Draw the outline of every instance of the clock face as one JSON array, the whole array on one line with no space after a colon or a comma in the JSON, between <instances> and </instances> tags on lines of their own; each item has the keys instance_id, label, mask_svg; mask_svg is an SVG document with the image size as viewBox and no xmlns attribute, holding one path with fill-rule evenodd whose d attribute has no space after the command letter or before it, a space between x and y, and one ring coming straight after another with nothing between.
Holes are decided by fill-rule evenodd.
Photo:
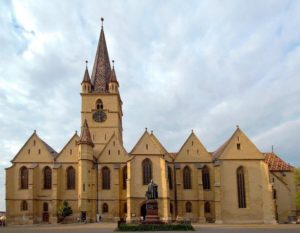
<instances>
[{"instance_id":1,"label":"clock face","mask_svg":"<svg viewBox=\"0 0 300 233\"><path fill-rule=\"evenodd\" d=\"M93 120L97 122L104 122L107 118L107 117L106 113L102 110L98 110L94 112L93 115Z\"/></svg>"}]
</instances>

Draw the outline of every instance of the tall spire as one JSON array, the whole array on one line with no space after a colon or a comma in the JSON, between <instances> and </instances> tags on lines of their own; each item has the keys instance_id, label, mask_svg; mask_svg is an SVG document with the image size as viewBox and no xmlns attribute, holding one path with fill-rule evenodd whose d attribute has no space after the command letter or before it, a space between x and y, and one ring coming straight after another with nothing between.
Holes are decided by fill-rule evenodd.
<instances>
[{"instance_id":1,"label":"tall spire","mask_svg":"<svg viewBox=\"0 0 300 233\"><path fill-rule=\"evenodd\" d=\"M108 90L108 84L109 82L111 69L109 57L107 49L105 37L103 27L103 23L104 19L102 18L101 17L102 24L101 28L100 37L95 58L94 65L92 73L92 82L94 90L94 92L107 92Z\"/></svg>"},{"instance_id":2,"label":"tall spire","mask_svg":"<svg viewBox=\"0 0 300 233\"><path fill-rule=\"evenodd\" d=\"M78 142L78 144L87 144L92 146L93 148L94 144L93 141L92 141L89 129L86 118L83 125L84 126L82 126L80 138Z\"/></svg>"},{"instance_id":3,"label":"tall spire","mask_svg":"<svg viewBox=\"0 0 300 233\"><path fill-rule=\"evenodd\" d=\"M111 71L110 78L110 82L113 82L118 83L117 78L115 73L114 64L114 60L112 60L113 66L113 67Z\"/></svg>"},{"instance_id":4,"label":"tall spire","mask_svg":"<svg viewBox=\"0 0 300 233\"><path fill-rule=\"evenodd\" d=\"M91 85L91 82L88 70L87 65L88 61L86 61L86 67L83 79L82 83L90 83Z\"/></svg>"}]
</instances>

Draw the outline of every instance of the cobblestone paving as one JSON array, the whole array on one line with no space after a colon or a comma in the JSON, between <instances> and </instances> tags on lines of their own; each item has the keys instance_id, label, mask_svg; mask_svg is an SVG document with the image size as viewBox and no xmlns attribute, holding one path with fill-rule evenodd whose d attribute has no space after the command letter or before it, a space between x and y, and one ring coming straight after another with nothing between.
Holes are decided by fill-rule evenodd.
<instances>
[{"instance_id":1,"label":"cobblestone paving","mask_svg":"<svg viewBox=\"0 0 300 233\"><path fill-rule=\"evenodd\" d=\"M80 224L50 225L10 226L4 228L0 227L0 233L39 233L37 232L46 233L109 233L114 232L117 224L111 223L97 223L93 224ZM196 232L203 233L300 233L300 225L218 225L208 224L202 225L194 225Z\"/></svg>"}]
</instances>

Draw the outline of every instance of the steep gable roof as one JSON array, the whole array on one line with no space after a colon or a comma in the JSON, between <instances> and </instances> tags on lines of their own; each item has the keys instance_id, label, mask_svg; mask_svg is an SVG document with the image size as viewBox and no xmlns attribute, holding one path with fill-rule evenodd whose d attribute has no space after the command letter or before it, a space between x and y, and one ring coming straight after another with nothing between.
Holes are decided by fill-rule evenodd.
<instances>
[{"instance_id":1,"label":"steep gable roof","mask_svg":"<svg viewBox=\"0 0 300 233\"><path fill-rule=\"evenodd\" d=\"M77 142L79 139L79 135L78 137L77 130L70 139L61 150L55 160L59 162L66 162L66 161L70 162L77 161ZM70 151L67 152L68 147L70 149L72 149L72 155L70 156L69 157ZM68 154L68 156L65 155Z\"/></svg>"},{"instance_id":2,"label":"steep gable roof","mask_svg":"<svg viewBox=\"0 0 300 233\"><path fill-rule=\"evenodd\" d=\"M105 146L100 153L98 158L99 162L105 163L108 162L116 162L123 163L128 161L130 157L129 156L126 150L123 146L123 145L120 141L117 137L116 137L115 132L108 141Z\"/></svg>"},{"instance_id":3,"label":"steep gable roof","mask_svg":"<svg viewBox=\"0 0 300 233\"><path fill-rule=\"evenodd\" d=\"M28 162L38 162L38 160L42 159L41 156L45 159L49 161L54 161L58 153L49 145L43 140L40 138L36 132L35 130L34 132L28 139L25 143L17 153L11 161L12 163L22 161L28 160ZM35 151L32 151L31 156L27 158L27 156L25 159L24 154L28 155L28 153L24 151L26 147L29 150L37 149L35 150L45 149L46 153L46 157L45 158L43 154L37 156ZM36 146L29 145L31 141L35 141L36 144L40 143L40 146L36 145Z\"/></svg>"},{"instance_id":4,"label":"steep gable roof","mask_svg":"<svg viewBox=\"0 0 300 233\"><path fill-rule=\"evenodd\" d=\"M146 129L145 131L141 137L131 151L130 154L161 154L159 155L165 154L167 153L166 149L165 149L153 133L149 134L149 133Z\"/></svg>"},{"instance_id":5,"label":"steep gable roof","mask_svg":"<svg viewBox=\"0 0 300 233\"><path fill-rule=\"evenodd\" d=\"M194 133L193 130L180 149L175 159L175 162L210 162L212 161L211 156L203 145L199 139Z\"/></svg>"},{"instance_id":6,"label":"steep gable roof","mask_svg":"<svg viewBox=\"0 0 300 233\"><path fill-rule=\"evenodd\" d=\"M231 137L221 146L214 152L212 154L213 160L222 159L259 159L261 160L265 158L262 154L246 135L243 132L238 126L237 128Z\"/></svg>"},{"instance_id":7,"label":"steep gable roof","mask_svg":"<svg viewBox=\"0 0 300 233\"><path fill-rule=\"evenodd\" d=\"M264 153L265 158L265 162L268 166L270 171L292 171L292 169L293 167L284 161L277 155L275 153L271 152L272 153Z\"/></svg>"}]
</instances>

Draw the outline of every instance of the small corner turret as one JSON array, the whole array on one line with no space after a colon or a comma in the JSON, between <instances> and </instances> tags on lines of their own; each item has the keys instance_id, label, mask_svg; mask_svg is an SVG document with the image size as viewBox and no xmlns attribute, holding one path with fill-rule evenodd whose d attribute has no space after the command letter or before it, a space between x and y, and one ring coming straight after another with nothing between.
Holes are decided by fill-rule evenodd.
<instances>
[{"instance_id":1,"label":"small corner turret","mask_svg":"<svg viewBox=\"0 0 300 233\"><path fill-rule=\"evenodd\" d=\"M111 71L110 77L109 88L109 93L118 93L119 83L118 83L114 67L114 60L112 60L113 67Z\"/></svg>"},{"instance_id":2,"label":"small corner turret","mask_svg":"<svg viewBox=\"0 0 300 233\"><path fill-rule=\"evenodd\" d=\"M90 93L92 89L91 79L90 78L87 65L88 61L86 61L86 67L84 75L83 80L81 83L81 88L82 88L81 92L84 93Z\"/></svg>"}]
</instances>

